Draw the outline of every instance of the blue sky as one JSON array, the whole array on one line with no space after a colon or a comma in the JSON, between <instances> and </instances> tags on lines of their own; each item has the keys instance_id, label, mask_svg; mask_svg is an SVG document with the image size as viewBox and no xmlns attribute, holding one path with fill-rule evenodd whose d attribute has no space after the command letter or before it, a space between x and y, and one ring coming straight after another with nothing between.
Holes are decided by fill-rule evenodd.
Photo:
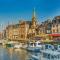
<instances>
[{"instance_id":1,"label":"blue sky","mask_svg":"<svg viewBox=\"0 0 60 60\"><path fill-rule=\"evenodd\" d=\"M10 22L10 24L13 23L15 23L22 19L25 20L31 20L32 16L33 9L34 7L36 11L36 15L37 21L41 21L40 22L44 21L48 18L52 18L51 19L55 16L60 15L60 0L0 0L0 32L7 24L8 26L8 22ZM2 27L3 27L3 28L2 29Z\"/></svg>"}]
</instances>

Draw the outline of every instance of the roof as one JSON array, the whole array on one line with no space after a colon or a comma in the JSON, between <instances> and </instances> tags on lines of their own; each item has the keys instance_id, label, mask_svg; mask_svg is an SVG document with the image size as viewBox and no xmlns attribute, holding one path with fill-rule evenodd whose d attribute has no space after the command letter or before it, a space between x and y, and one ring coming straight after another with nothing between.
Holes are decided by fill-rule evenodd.
<instances>
[{"instance_id":1,"label":"roof","mask_svg":"<svg viewBox=\"0 0 60 60\"><path fill-rule=\"evenodd\" d=\"M29 24L29 28L31 28L31 21L26 21L27 24Z\"/></svg>"},{"instance_id":2,"label":"roof","mask_svg":"<svg viewBox=\"0 0 60 60\"><path fill-rule=\"evenodd\" d=\"M13 25L9 25L6 27L7 29L10 28L18 28L20 24L15 24Z\"/></svg>"},{"instance_id":3,"label":"roof","mask_svg":"<svg viewBox=\"0 0 60 60\"><path fill-rule=\"evenodd\" d=\"M56 16L55 19L58 19L56 20L60 19L60 16Z\"/></svg>"}]
</instances>

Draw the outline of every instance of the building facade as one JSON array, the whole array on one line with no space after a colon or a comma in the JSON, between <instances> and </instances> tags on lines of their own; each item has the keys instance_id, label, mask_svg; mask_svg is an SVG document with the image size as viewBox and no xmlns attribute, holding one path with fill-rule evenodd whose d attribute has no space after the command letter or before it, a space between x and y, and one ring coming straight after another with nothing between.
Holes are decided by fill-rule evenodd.
<instances>
[{"instance_id":1,"label":"building facade","mask_svg":"<svg viewBox=\"0 0 60 60\"><path fill-rule=\"evenodd\" d=\"M12 40L26 40L30 38L34 38L32 37L36 36L37 32L36 33L37 29L36 31L37 27L37 24L35 14L35 10L33 10L32 21L22 21L22 20L18 22L20 23L16 24L12 25L14 24L10 25L8 25L5 30L5 35L4 33L5 37L6 38Z\"/></svg>"},{"instance_id":2,"label":"building facade","mask_svg":"<svg viewBox=\"0 0 60 60\"><path fill-rule=\"evenodd\" d=\"M29 28L29 23L28 25L27 21L22 21L21 23L20 21L19 33L20 40L21 38L22 40L25 39L23 40L27 39L27 36Z\"/></svg>"},{"instance_id":3,"label":"building facade","mask_svg":"<svg viewBox=\"0 0 60 60\"><path fill-rule=\"evenodd\" d=\"M19 23L13 25L12 23L12 25L8 25L5 30L5 34L4 34L7 39L14 40L25 41L29 39L31 39L37 36L38 34L40 36L42 34L47 34L56 33L60 33L60 16L53 17L55 18L51 21L50 19L49 19L45 21L40 24L37 24L36 16L35 11L34 9L33 11L32 20L30 21L25 21L27 20L22 21L24 20L19 21Z\"/></svg>"},{"instance_id":4,"label":"building facade","mask_svg":"<svg viewBox=\"0 0 60 60\"><path fill-rule=\"evenodd\" d=\"M6 27L5 34L5 38L12 40L15 40L19 38L19 24L14 24L16 25L9 25Z\"/></svg>"},{"instance_id":5,"label":"building facade","mask_svg":"<svg viewBox=\"0 0 60 60\"><path fill-rule=\"evenodd\" d=\"M49 19L45 21L40 24L39 29L41 35L41 33L48 34L52 33L51 30L52 25L52 21Z\"/></svg>"},{"instance_id":6,"label":"building facade","mask_svg":"<svg viewBox=\"0 0 60 60\"><path fill-rule=\"evenodd\" d=\"M52 29L51 27L52 33L60 33L60 16L58 16L54 17L54 19L52 21Z\"/></svg>"},{"instance_id":7,"label":"building facade","mask_svg":"<svg viewBox=\"0 0 60 60\"><path fill-rule=\"evenodd\" d=\"M3 34L4 33L0 32L0 40L3 39Z\"/></svg>"}]
</instances>

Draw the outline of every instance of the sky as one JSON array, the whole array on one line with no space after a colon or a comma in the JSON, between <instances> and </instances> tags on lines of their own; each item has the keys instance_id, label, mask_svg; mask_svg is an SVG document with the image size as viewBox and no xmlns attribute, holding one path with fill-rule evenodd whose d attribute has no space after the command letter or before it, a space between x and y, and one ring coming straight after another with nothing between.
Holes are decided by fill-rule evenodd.
<instances>
[{"instance_id":1,"label":"sky","mask_svg":"<svg viewBox=\"0 0 60 60\"><path fill-rule=\"evenodd\" d=\"M11 24L18 23L20 19L21 20L30 20L31 22L33 10L35 7L36 16L36 20L40 22L44 21L50 18L51 20L56 16L60 15L60 0L0 0L0 31L1 31L8 25L8 21L10 25Z\"/></svg>"}]
</instances>

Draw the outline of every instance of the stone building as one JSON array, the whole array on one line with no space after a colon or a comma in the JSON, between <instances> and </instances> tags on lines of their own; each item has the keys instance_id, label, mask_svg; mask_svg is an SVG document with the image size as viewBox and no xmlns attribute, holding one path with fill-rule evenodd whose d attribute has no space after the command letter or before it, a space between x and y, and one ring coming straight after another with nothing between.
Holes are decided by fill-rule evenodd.
<instances>
[{"instance_id":1,"label":"stone building","mask_svg":"<svg viewBox=\"0 0 60 60\"><path fill-rule=\"evenodd\" d=\"M45 31L46 29L46 34L51 34L52 32L51 33L52 22L49 18L46 22L46 27Z\"/></svg>"},{"instance_id":2,"label":"stone building","mask_svg":"<svg viewBox=\"0 0 60 60\"><path fill-rule=\"evenodd\" d=\"M21 39L25 39L23 40L27 39L27 36L29 28L29 23L31 22L27 21L22 21L21 23L20 21L19 33L20 40Z\"/></svg>"},{"instance_id":3,"label":"stone building","mask_svg":"<svg viewBox=\"0 0 60 60\"><path fill-rule=\"evenodd\" d=\"M39 29L41 35L41 33L50 34L51 33L52 21L49 19L45 21L40 24Z\"/></svg>"},{"instance_id":4,"label":"stone building","mask_svg":"<svg viewBox=\"0 0 60 60\"><path fill-rule=\"evenodd\" d=\"M54 17L54 19L52 21L52 29L51 27L52 33L60 33L60 16L58 16Z\"/></svg>"},{"instance_id":5,"label":"stone building","mask_svg":"<svg viewBox=\"0 0 60 60\"><path fill-rule=\"evenodd\" d=\"M0 32L0 40L3 39L3 34L4 33Z\"/></svg>"},{"instance_id":6,"label":"stone building","mask_svg":"<svg viewBox=\"0 0 60 60\"><path fill-rule=\"evenodd\" d=\"M37 23L35 15L35 8L33 11L32 21L22 21L22 20L17 24L12 25L14 24L10 25L8 25L5 30L5 34L4 34L7 39L14 40L26 40L30 38L34 38L32 37L36 36L37 32Z\"/></svg>"},{"instance_id":7,"label":"stone building","mask_svg":"<svg viewBox=\"0 0 60 60\"><path fill-rule=\"evenodd\" d=\"M31 38L32 38L37 35L37 30L36 32L37 26L37 22L35 14L35 10L34 8L33 12L31 24L29 25L30 27L28 31L28 37Z\"/></svg>"},{"instance_id":8,"label":"stone building","mask_svg":"<svg viewBox=\"0 0 60 60\"><path fill-rule=\"evenodd\" d=\"M15 40L19 38L19 24L14 24L16 25L8 25L6 28L5 32L5 36L6 38L11 40Z\"/></svg>"}]
</instances>

